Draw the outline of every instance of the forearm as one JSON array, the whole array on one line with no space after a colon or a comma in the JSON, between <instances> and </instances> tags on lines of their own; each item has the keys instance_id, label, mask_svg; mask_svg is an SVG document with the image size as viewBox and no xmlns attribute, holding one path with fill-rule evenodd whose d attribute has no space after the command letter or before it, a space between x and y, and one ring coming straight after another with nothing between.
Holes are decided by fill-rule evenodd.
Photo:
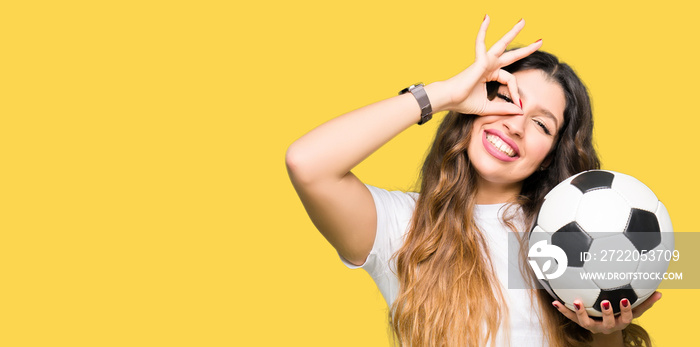
<instances>
[{"instance_id":1,"label":"forearm","mask_svg":"<svg viewBox=\"0 0 700 347\"><path fill-rule=\"evenodd\" d=\"M287 153L287 163L293 176L299 180L308 181L330 178L339 179L346 175L351 169L393 138L420 120L420 107L411 93L405 93L355 110L333 119L319 126L300 138L291 145ZM449 102L448 90L444 82L436 82L424 87L435 113L446 109Z\"/></svg>"}]
</instances>

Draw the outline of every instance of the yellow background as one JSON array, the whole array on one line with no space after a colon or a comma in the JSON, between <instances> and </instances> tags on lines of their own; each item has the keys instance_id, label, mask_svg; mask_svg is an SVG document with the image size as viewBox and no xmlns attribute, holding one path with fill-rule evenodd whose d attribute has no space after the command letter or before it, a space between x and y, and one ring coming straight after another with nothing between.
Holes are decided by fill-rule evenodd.
<instances>
[{"instance_id":1,"label":"yellow background","mask_svg":"<svg viewBox=\"0 0 700 347\"><path fill-rule=\"evenodd\" d=\"M542 37L545 49L554 52L578 71L592 93L598 146L605 168L632 174L650 186L667 205L677 231L696 231L698 184L699 74L696 61L698 9L681 1L641 2L491 1L278 1L264 2L194 1L6 1L0 9L0 111L0 154L2 169L0 220L0 346L387 346L387 308L372 281L363 271L345 270L333 250L310 223L288 180L283 160L287 146L314 126L350 110L390 96L409 84L446 79L469 65L473 58L473 42L484 13L493 17L487 41L492 43L522 16L528 23L516 42L525 45ZM365 182L387 188L410 188L438 120L406 131L354 170ZM697 344L698 290L665 290L663 299L640 320L661 347Z\"/></svg>"}]
</instances>

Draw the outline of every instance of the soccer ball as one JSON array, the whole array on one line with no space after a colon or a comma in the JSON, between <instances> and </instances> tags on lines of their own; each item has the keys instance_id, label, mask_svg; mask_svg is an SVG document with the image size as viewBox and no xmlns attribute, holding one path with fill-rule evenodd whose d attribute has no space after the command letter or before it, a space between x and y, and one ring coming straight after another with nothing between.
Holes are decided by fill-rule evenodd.
<instances>
[{"instance_id":1,"label":"soccer ball","mask_svg":"<svg viewBox=\"0 0 700 347\"><path fill-rule=\"evenodd\" d=\"M577 174L560 183L547 194L529 236L529 246L528 261L542 286L555 298L572 310L574 300L579 299L590 316L602 316L601 301L608 300L616 314L620 312L620 299L627 298L634 308L648 298L658 287L668 266L674 250L673 230L669 215L665 207L648 187L633 177L613 171L593 170Z\"/></svg>"}]
</instances>

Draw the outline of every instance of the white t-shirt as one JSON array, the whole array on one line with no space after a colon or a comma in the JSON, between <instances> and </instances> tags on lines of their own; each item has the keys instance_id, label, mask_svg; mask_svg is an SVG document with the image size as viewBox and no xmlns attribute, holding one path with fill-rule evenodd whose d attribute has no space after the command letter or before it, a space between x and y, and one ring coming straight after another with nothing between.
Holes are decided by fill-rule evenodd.
<instances>
[{"instance_id":1,"label":"white t-shirt","mask_svg":"<svg viewBox=\"0 0 700 347\"><path fill-rule=\"evenodd\" d=\"M377 230L374 245L365 263L360 266L353 265L341 257L344 264L350 268L363 268L370 274L390 308L398 293L399 286L395 271L395 264L391 257L402 245L404 236L408 229L418 194L398 191L390 191L367 185L373 197L377 212ZM543 346L543 339L540 321L536 312L536 306L530 298L529 289L508 289L508 239L507 235L510 230L501 221L504 204L476 205L474 212L475 220L479 228L484 232L497 276L503 288L510 319L510 346L527 347ZM504 334L499 330L498 346L505 346Z\"/></svg>"}]
</instances>

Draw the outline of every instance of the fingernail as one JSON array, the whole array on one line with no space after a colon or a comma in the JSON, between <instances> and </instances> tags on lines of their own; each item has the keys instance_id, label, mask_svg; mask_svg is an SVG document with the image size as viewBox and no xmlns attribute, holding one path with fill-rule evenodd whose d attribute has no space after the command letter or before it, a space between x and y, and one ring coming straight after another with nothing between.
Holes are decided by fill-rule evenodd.
<instances>
[{"instance_id":1,"label":"fingernail","mask_svg":"<svg viewBox=\"0 0 700 347\"><path fill-rule=\"evenodd\" d=\"M484 17L483 21L485 21L487 19L488 15L486 14Z\"/></svg>"},{"instance_id":2,"label":"fingernail","mask_svg":"<svg viewBox=\"0 0 700 347\"><path fill-rule=\"evenodd\" d=\"M521 110L523 106L522 101L523 100L519 100L520 104L520 105Z\"/></svg>"},{"instance_id":3,"label":"fingernail","mask_svg":"<svg viewBox=\"0 0 700 347\"><path fill-rule=\"evenodd\" d=\"M629 300L625 298L625 299L622 300L622 306L624 307L628 307L629 303Z\"/></svg>"},{"instance_id":4,"label":"fingernail","mask_svg":"<svg viewBox=\"0 0 700 347\"><path fill-rule=\"evenodd\" d=\"M560 307L556 304L558 303L552 303L554 307L558 309Z\"/></svg>"},{"instance_id":5,"label":"fingernail","mask_svg":"<svg viewBox=\"0 0 700 347\"><path fill-rule=\"evenodd\" d=\"M579 303L574 303L574 305L577 311L581 309L581 307Z\"/></svg>"},{"instance_id":6,"label":"fingernail","mask_svg":"<svg viewBox=\"0 0 700 347\"><path fill-rule=\"evenodd\" d=\"M543 40L541 39L537 39L539 40L535 41L535 43L541 42Z\"/></svg>"},{"instance_id":7,"label":"fingernail","mask_svg":"<svg viewBox=\"0 0 700 347\"><path fill-rule=\"evenodd\" d=\"M609 310L610 308L610 303L608 302L603 302L602 305L604 309L605 310Z\"/></svg>"},{"instance_id":8,"label":"fingernail","mask_svg":"<svg viewBox=\"0 0 700 347\"><path fill-rule=\"evenodd\" d=\"M522 18L519 20L518 21L516 24L521 23L519 22L523 21L523 18Z\"/></svg>"}]
</instances>

